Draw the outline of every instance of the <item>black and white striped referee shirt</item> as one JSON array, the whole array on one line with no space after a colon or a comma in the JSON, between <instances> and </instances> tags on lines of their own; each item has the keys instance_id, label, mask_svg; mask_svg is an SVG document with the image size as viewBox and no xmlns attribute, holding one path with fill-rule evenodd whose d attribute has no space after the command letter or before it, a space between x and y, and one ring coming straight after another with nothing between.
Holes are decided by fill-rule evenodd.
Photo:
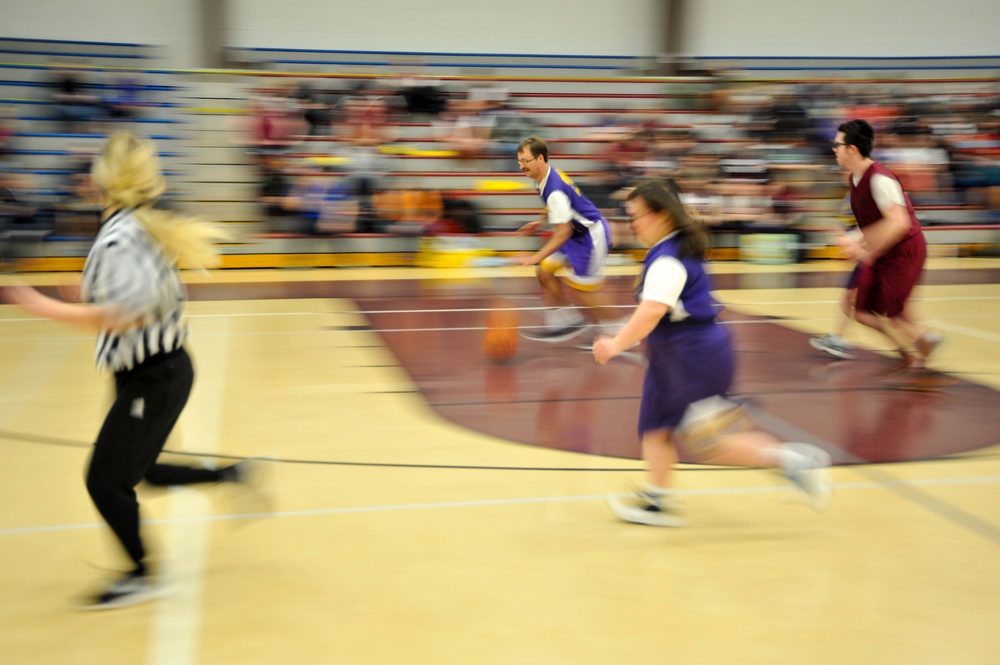
<instances>
[{"instance_id":1,"label":"black and white striped referee shirt","mask_svg":"<svg viewBox=\"0 0 1000 665\"><path fill-rule=\"evenodd\" d=\"M152 356L173 351L181 347L187 339L188 330L182 316L187 296L175 264L167 259L130 210L116 212L102 225L84 267L81 290L82 300L98 305L113 305L120 309L122 321L138 321L137 327L117 332L102 330L97 338L96 363L99 370L109 368L115 372L130 370Z\"/></svg>"}]
</instances>

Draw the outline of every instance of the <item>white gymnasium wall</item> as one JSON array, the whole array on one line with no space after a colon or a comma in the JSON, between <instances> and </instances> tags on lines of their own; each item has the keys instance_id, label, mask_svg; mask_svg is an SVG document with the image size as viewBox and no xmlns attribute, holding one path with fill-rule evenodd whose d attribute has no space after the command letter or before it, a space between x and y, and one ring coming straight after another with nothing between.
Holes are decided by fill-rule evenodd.
<instances>
[{"instance_id":1,"label":"white gymnasium wall","mask_svg":"<svg viewBox=\"0 0 1000 665\"><path fill-rule=\"evenodd\" d=\"M229 0L227 7L230 32L226 39L231 46L344 50L553 54L647 55L660 51L659 38L666 30L663 0L499 0L488 2L477 0L338 0Z\"/></svg>"},{"instance_id":2,"label":"white gymnasium wall","mask_svg":"<svg viewBox=\"0 0 1000 665\"><path fill-rule=\"evenodd\" d=\"M503 0L489 3L467 0L223 0L228 28L225 39L230 46L325 49L455 52L650 55L663 50L667 0ZM691 55L756 56L903 56L1000 55L1000 0L686 0L681 42L671 50ZM191 67L202 65L199 12L211 0L0 0L0 36L45 39L133 42L167 46L168 66Z\"/></svg>"},{"instance_id":3,"label":"white gymnasium wall","mask_svg":"<svg viewBox=\"0 0 1000 665\"><path fill-rule=\"evenodd\" d=\"M198 65L202 48L199 27L200 0L0 0L0 36L19 38L130 43L164 46L165 66L188 68Z\"/></svg>"},{"instance_id":4,"label":"white gymnasium wall","mask_svg":"<svg viewBox=\"0 0 1000 665\"><path fill-rule=\"evenodd\" d=\"M676 45L678 52L696 56L941 56L1000 55L1000 0L687 0L682 29L683 43Z\"/></svg>"}]
</instances>

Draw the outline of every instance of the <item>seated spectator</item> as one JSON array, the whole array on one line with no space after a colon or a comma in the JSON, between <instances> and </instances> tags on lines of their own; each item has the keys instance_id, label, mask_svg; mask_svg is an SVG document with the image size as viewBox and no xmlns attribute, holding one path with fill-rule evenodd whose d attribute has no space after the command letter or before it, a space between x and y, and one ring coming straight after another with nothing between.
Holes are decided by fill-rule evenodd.
<instances>
[{"instance_id":1,"label":"seated spectator","mask_svg":"<svg viewBox=\"0 0 1000 665\"><path fill-rule=\"evenodd\" d=\"M775 139L782 140L800 140L807 132L809 125L808 114L794 93L782 92L774 98L772 109L774 120L772 134Z\"/></svg>"},{"instance_id":2,"label":"seated spectator","mask_svg":"<svg viewBox=\"0 0 1000 665\"><path fill-rule=\"evenodd\" d=\"M65 185L68 195L56 206L57 233L64 236L91 238L95 237L100 224L101 207L98 189L92 179L91 166L97 151L96 146L77 145L69 147L67 159L69 174Z\"/></svg>"},{"instance_id":3,"label":"seated spectator","mask_svg":"<svg viewBox=\"0 0 1000 665\"><path fill-rule=\"evenodd\" d=\"M285 161L281 155L265 153L259 156L258 161L261 179L258 200L270 220L286 217L290 208L290 199L291 181L286 172Z\"/></svg>"},{"instance_id":4,"label":"seated spectator","mask_svg":"<svg viewBox=\"0 0 1000 665\"><path fill-rule=\"evenodd\" d=\"M302 80L297 85L293 93L293 98L297 100L299 107L308 126L308 135L313 136L325 136L329 134L331 119L331 107L323 101L320 94L314 88L311 82L307 80Z\"/></svg>"},{"instance_id":5,"label":"seated spectator","mask_svg":"<svg viewBox=\"0 0 1000 665\"><path fill-rule=\"evenodd\" d=\"M396 110L394 96L388 91L379 90L374 81L362 80L356 86L354 91L341 99L337 107L342 134L346 141L356 146L377 146L390 142L392 138L390 120Z\"/></svg>"},{"instance_id":6,"label":"seated spectator","mask_svg":"<svg viewBox=\"0 0 1000 665\"><path fill-rule=\"evenodd\" d=\"M492 151L494 129L497 123L497 113L507 101L507 90L497 86L481 86L468 89L465 97L451 100L441 122L436 126L438 135L451 149L458 152L460 157L473 159L488 156Z\"/></svg>"},{"instance_id":7,"label":"seated spectator","mask_svg":"<svg viewBox=\"0 0 1000 665\"><path fill-rule=\"evenodd\" d=\"M103 104L110 120L118 120L133 119L139 117L141 110L148 105L144 95L145 86L138 79L128 75L118 79L113 87L104 98Z\"/></svg>"},{"instance_id":8,"label":"seated spectator","mask_svg":"<svg viewBox=\"0 0 1000 665\"><path fill-rule=\"evenodd\" d=\"M475 204L467 199L445 193L442 197L442 216L438 223L433 225L429 232L436 234L477 234L483 231L482 223L479 212Z\"/></svg>"},{"instance_id":9,"label":"seated spectator","mask_svg":"<svg viewBox=\"0 0 1000 665\"><path fill-rule=\"evenodd\" d=\"M443 204L441 193L436 190L416 188L405 182L396 183L396 187L376 194L372 200L380 222L378 229L385 233L407 236L419 236L426 235L442 220Z\"/></svg>"},{"instance_id":10,"label":"seated spectator","mask_svg":"<svg viewBox=\"0 0 1000 665\"><path fill-rule=\"evenodd\" d=\"M869 90L857 95L858 103L854 108L847 109L845 117L863 119L870 123L877 133L888 132L894 119L902 113L900 107L891 96L886 96L884 91Z\"/></svg>"},{"instance_id":11,"label":"seated spectator","mask_svg":"<svg viewBox=\"0 0 1000 665\"><path fill-rule=\"evenodd\" d=\"M327 172L317 169L302 176L293 186L287 201L287 208L295 212L302 221L302 232L314 235L354 232L357 228L358 212L358 201L352 195L346 179L340 174L335 172Z\"/></svg>"},{"instance_id":12,"label":"seated spectator","mask_svg":"<svg viewBox=\"0 0 1000 665\"><path fill-rule=\"evenodd\" d=\"M767 170L767 162L757 154L736 153L719 161L721 179L714 186L714 192L723 197L722 226L737 229L775 225L774 205Z\"/></svg>"},{"instance_id":13,"label":"seated spectator","mask_svg":"<svg viewBox=\"0 0 1000 665\"><path fill-rule=\"evenodd\" d=\"M625 186L642 176L643 170L641 163L646 161L649 153L648 138L642 129L637 129L631 133L617 134L601 151L600 155L606 166L618 179L621 186Z\"/></svg>"},{"instance_id":14,"label":"seated spectator","mask_svg":"<svg viewBox=\"0 0 1000 665\"><path fill-rule=\"evenodd\" d=\"M32 182L28 174L14 172L0 171L0 235L6 244L4 254L10 249L9 240L26 232L32 232L27 236L37 238L55 231L55 218L52 204L33 192Z\"/></svg>"},{"instance_id":15,"label":"seated spectator","mask_svg":"<svg viewBox=\"0 0 1000 665\"><path fill-rule=\"evenodd\" d=\"M280 92L261 95L251 100L250 143L260 152L280 152L295 144L306 131L305 122L302 118L296 101L282 91Z\"/></svg>"},{"instance_id":16,"label":"seated spectator","mask_svg":"<svg viewBox=\"0 0 1000 665\"><path fill-rule=\"evenodd\" d=\"M97 147L90 145L70 145L67 150L67 165L69 173L68 189L72 198L90 202L97 202L98 196L98 191L92 180L91 173L93 161L97 154Z\"/></svg>"},{"instance_id":17,"label":"seated spectator","mask_svg":"<svg viewBox=\"0 0 1000 665\"><path fill-rule=\"evenodd\" d=\"M939 204L949 202L952 191L952 187L949 170L950 166L950 159L947 151L933 138L928 129L919 124L900 126L902 133L896 134L890 148L879 151L885 163L897 177L913 203L917 205Z\"/></svg>"},{"instance_id":18,"label":"seated spectator","mask_svg":"<svg viewBox=\"0 0 1000 665\"><path fill-rule=\"evenodd\" d=\"M15 228L26 228L33 224L39 206L32 199L27 190L23 174L8 172L0 170L0 227L8 230Z\"/></svg>"},{"instance_id":19,"label":"seated spectator","mask_svg":"<svg viewBox=\"0 0 1000 665\"><path fill-rule=\"evenodd\" d=\"M398 88L406 107L407 112L412 115L438 116L446 110L448 101L447 93L441 81L435 77L428 75L410 75L401 77L398 81Z\"/></svg>"},{"instance_id":20,"label":"seated spectator","mask_svg":"<svg viewBox=\"0 0 1000 665\"><path fill-rule=\"evenodd\" d=\"M4 167L10 158L15 133L13 119L12 115L5 111L0 113L0 168Z\"/></svg>"},{"instance_id":21,"label":"seated spectator","mask_svg":"<svg viewBox=\"0 0 1000 665\"><path fill-rule=\"evenodd\" d=\"M524 138L539 134L539 126L537 121L526 107L508 99L492 112L495 120L492 126L488 148L492 153L502 158L517 161L517 147Z\"/></svg>"},{"instance_id":22,"label":"seated spectator","mask_svg":"<svg viewBox=\"0 0 1000 665\"><path fill-rule=\"evenodd\" d=\"M690 181L685 183L692 188L688 190L682 190L680 197L691 217L699 221L709 228L719 226L723 221L723 215L725 211L725 197L715 192L714 187L706 182L696 182Z\"/></svg>"},{"instance_id":23,"label":"seated spectator","mask_svg":"<svg viewBox=\"0 0 1000 665\"><path fill-rule=\"evenodd\" d=\"M633 135L640 128L636 121L626 114L616 114L608 112L600 116L592 131L585 135L585 139L603 142L609 142L616 141L624 137Z\"/></svg>"},{"instance_id":24,"label":"seated spectator","mask_svg":"<svg viewBox=\"0 0 1000 665\"><path fill-rule=\"evenodd\" d=\"M80 68L66 66L55 71L53 100L58 118L62 123L62 130L66 133L76 133L89 131L88 123L98 117L102 102L100 96L89 90L84 78L84 71Z\"/></svg>"}]
</instances>

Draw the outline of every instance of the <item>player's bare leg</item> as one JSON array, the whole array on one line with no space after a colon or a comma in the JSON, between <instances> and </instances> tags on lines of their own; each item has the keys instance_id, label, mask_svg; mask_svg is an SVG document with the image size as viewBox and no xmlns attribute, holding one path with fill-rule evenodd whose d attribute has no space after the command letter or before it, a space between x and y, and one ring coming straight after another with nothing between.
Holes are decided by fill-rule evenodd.
<instances>
[{"instance_id":1,"label":"player's bare leg","mask_svg":"<svg viewBox=\"0 0 1000 665\"><path fill-rule=\"evenodd\" d=\"M542 289L542 300L547 306L554 307L564 307L569 305L569 303L563 294L561 282L554 272L546 269L540 265L536 267L536 276Z\"/></svg>"},{"instance_id":2,"label":"player's bare leg","mask_svg":"<svg viewBox=\"0 0 1000 665\"><path fill-rule=\"evenodd\" d=\"M888 372L894 373L908 368L923 361L918 352L914 341L901 326L897 326L894 319L865 311L855 311L855 318L858 322L881 333L891 341L901 353L903 359Z\"/></svg>"},{"instance_id":3,"label":"player's bare leg","mask_svg":"<svg viewBox=\"0 0 1000 665\"><path fill-rule=\"evenodd\" d=\"M679 513L679 507L670 488L670 478L677 459L676 445L681 445L687 453L700 463L744 467L761 467L778 469L800 490L816 510L824 510L831 502L832 492L827 470L831 464L829 454L817 447L802 443L783 443L773 435L758 429L746 409L718 395L692 404L679 427L674 431L663 429L646 432L642 437L643 455L648 471L648 482L625 500L613 496L609 501L612 512L624 521L653 526L683 527L688 522Z\"/></svg>"},{"instance_id":4,"label":"player's bare leg","mask_svg":"<svg viewBox=\"0 0 1000 665\"><path fill-rule=\"evenodd\" d=\"M586 329L586 321L578 310L564 294L561 281L547 264L536 266L536 275L540 284L543 303L548 307L543 314L544 324L541 328L525 329L520 330L521 336L535 341L560 342L576 337Z\"/></svg>"}]
</instances>

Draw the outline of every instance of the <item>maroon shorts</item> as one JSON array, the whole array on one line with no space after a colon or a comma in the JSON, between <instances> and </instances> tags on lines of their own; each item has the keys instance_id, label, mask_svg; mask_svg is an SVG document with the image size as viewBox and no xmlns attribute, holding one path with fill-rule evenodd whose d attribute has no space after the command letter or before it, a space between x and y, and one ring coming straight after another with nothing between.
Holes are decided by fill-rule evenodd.
<instances>
[{"instance_id":1,"label":"maroon shorts","mask_svg":"<svg viewBox=\"0 0 1000 665\"><path fill-rule=\"evenodd\" d=\"M898 317L903 311L906 301L919 279L922 272L927 253L926 240L921 232L904 239L889 252L878 259L870 266L863 266L858 276L857 283L858 291L855 305L857 309L892 318Z\"/></svg>"}]
</instances>

